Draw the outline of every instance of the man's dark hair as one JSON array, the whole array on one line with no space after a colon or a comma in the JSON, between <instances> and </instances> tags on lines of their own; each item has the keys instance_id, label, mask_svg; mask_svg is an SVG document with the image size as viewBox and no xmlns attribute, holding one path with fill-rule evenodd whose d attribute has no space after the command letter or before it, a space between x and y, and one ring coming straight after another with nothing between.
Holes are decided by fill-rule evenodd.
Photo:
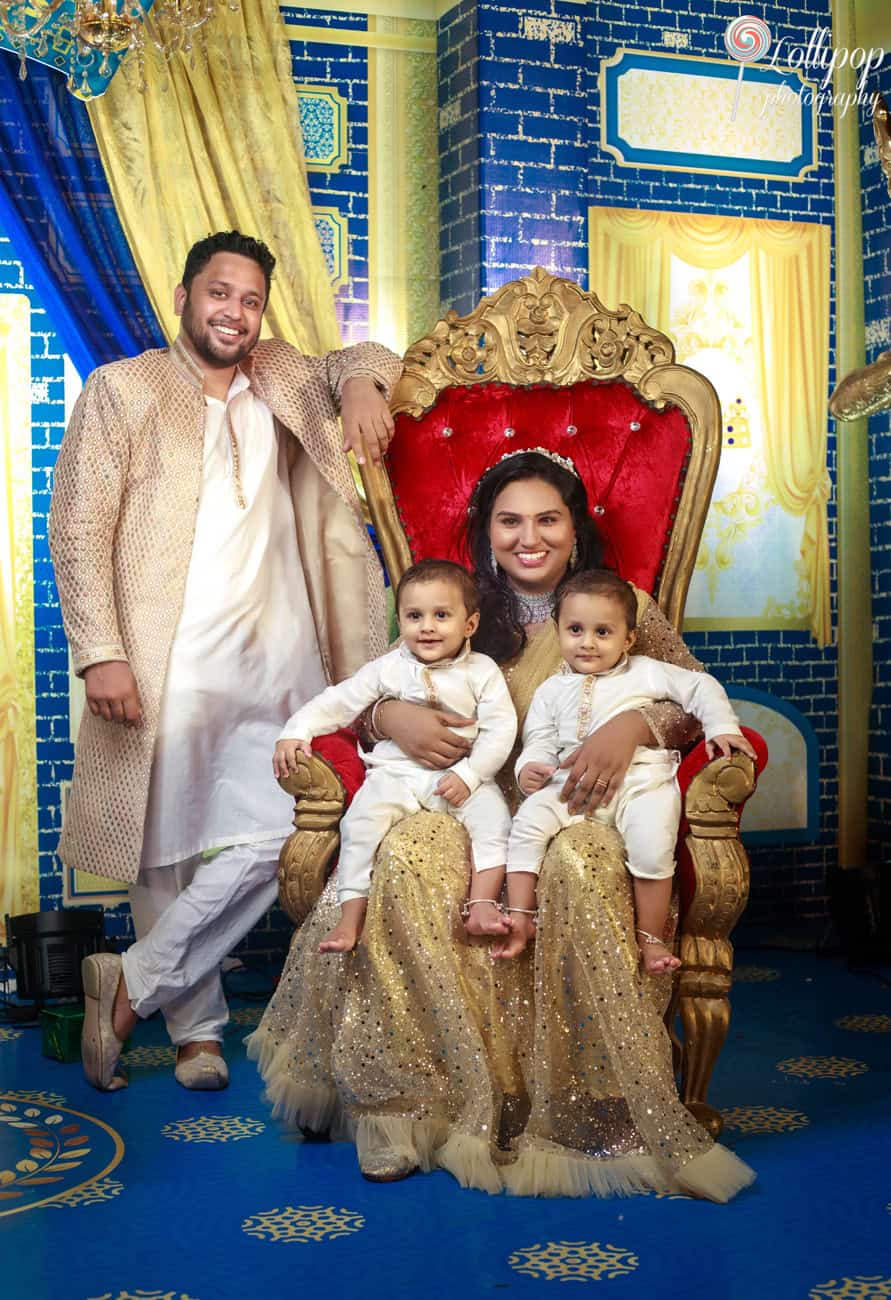
<instances>
[{"instance_id":1,"label":"man's dark hair","mask_svg":"<svg viewBox=\"0 0 891 1300\"><path fill-rule=\"evenodd\" d=\"M630 584L613 571L602 569L589 569L573 575L560 585L556 593L553 617L555 621L559 621L561 607L568 596L578 594L600 596L613 601L621 607L628 631L635 631L637 618L637 598L634 590Z\"/></svg>"},{"instance_id":2,"label":"man's dark hair","mask_svg":"<svg viewBox=\"0 0 891 1300\"><path fill-rule=\"evenodd\" d=\"M458 589L468 615L475 613L480 608L476 584L471 574L460 565L449 560L433 559L425 559L411 566L402 576L397 586L395 598L396 608L398 614L405 588L412 583L429 583L435 581L442 581L450 584Z\"/></svg>"},{"instance_id":3,"label":"man's dark hair","mask_svg":"<svg viewBox=\"0 0 891 1300\"><path fill-rule=\"evenodd\" d=\"M234 253L252 260L259 265L263 272L266 286L266 297L268 301L271 280L276 261L275 257L264 243L252 237L244 235L236 230L212 234L194 244L188 252L181 281L187 293L195 276L202 271L214 255L220 252Z\"/></svg>"}]
</instances>

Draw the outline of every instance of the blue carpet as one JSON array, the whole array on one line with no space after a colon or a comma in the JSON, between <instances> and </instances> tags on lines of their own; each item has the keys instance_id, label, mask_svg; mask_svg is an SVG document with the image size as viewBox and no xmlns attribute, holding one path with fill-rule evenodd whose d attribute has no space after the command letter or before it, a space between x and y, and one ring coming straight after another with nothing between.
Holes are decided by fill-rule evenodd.
<instances>
[{"instance_id":1,"label":"blue carpet","mask_svg":"<svg viewBox=\"0 0 891 1300\"><path fill-rule=\"evenodd\" d=\"M711 1096L728 1117L724 1140L758 1171L758 1182L727 1207L655 1194L608 1201L532 1201L464 1191L444 1172L377 1187L360 1178L351 1146L295 1143L271 1121L241 1042L260 1010L235 998L227 1048L233 1081L225 1093L188 1093L175 1083L162 1024L157 1018L140 1027L131 1044L129 1090L101 1096L84 1083L79 1067L42 1058L37 1030L0 1028L0 1292L5 1300L228 1300L238 1297L360 1296L365 1300L405 1296L436 1300L502 1295L547 1300L573 1281L610 1298L683 1296L683 1300L755 1300L800 1297L891 1298L891 985L810 954L739 953L730 1036L717 1068Z\"/></svg>"}]
</instances>

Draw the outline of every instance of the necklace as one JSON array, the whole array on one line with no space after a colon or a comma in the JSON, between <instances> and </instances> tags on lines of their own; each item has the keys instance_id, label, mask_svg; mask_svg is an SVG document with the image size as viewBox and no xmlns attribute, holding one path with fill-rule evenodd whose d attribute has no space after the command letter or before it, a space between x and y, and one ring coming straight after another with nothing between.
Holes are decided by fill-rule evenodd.
<instances>
[{"instance_id":1,"label":"necklace","mask_svg":"<svg viewBox=\"0 0 891 1300\"><path fill-rule=\"evenodd\" d=\"M519 621L522 626L545 622L552 616L555 602L555 591L550 592L521 594L516 592L519 606Z\"/></svg>"}]
</instances>

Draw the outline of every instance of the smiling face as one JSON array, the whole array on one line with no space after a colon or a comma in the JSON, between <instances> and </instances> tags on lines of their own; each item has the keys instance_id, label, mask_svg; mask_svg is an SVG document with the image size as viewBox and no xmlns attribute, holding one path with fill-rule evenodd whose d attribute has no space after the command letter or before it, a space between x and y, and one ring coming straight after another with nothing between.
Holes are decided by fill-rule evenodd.
<instances>
[{"instance_id":1,"label":"smiling face","mask_svg":"<svg viewBox=\"0 0 891 1300\"><path fill-rule=\"evenodd\" d=\"M617 664L634 642L636 633L628 628L626 616L620 601L607 596L576 592L566 596L561 604L558 622L558 635L561 651L565 660L576 673L586 674L606 672Z\"/></svg>"},{"instance_id":2,"label":"smiling face","mask_svg":"<svg viewBox=\"0 0 891 1300\"><path fill-rule=\"evenodd\" d=\"M468 614L458 584L438 579L428 581L409 582L401 591L398 614L400 632L407 647L419 659L426 663L433 663L458 656L466 638L473 635L479 621L479 613Z\"/></svg>"},{"instance_id":3,"label":"smiling face","mask_svg":"<svg viewBox=\"0 0 891 1300\"><path fill-rule=\"evenodd\" d=\"M510 585L520 593L553 592L567 570L576 534L570 511L557 488L538 478L518 480L504 488L495 499L489 523L489 538L496 563L504 572Z\"/></svg>"},{"instance_id":4,"label":"smiling face","mask_svg":"<svg viewBox=\"0 0 891 1300\"><path fill-rule=\"evenodd\" d=\"M182 285L177 286L174 296L174 309L181 318L181 336L186 347L204 369L214 370L232 368L249 353L258 340L266 301L266 284L262 267L250 258L235 253L219 252L214 254L192 280L188 290Z\"/></svg>"}]
</instances>

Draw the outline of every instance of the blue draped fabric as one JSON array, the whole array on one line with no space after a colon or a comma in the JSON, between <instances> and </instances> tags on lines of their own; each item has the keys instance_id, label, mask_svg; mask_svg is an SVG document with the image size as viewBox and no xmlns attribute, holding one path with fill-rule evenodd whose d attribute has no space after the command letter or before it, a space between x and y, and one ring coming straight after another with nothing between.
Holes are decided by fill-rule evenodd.
<instances>
[{"instance_id":1,"label":"blue draped fabric","mask_svg":"<svg viewBox=\"0 0 891 1300\"><path fill-rule=\"evenodd\" d=\"M98 365L166 343L146 294L115 211L85 106L67 92L65 77L30 60L26 81L18 78L18 58L0 49L0 225L37 292L51 324L82 377Z\"/></svg>"}]
</instances>

